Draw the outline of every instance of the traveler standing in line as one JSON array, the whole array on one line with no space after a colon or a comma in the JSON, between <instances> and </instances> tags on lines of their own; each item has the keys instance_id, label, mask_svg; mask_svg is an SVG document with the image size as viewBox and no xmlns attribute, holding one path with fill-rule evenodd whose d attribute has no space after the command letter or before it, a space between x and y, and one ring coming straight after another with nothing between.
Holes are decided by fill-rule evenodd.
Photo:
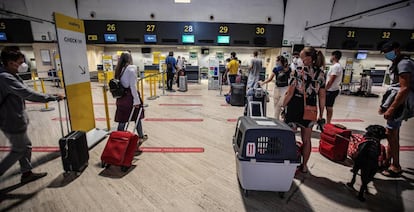
<instances>
[{"instance_id":1,"label":"traveler standing in line","mask_svg":"<svg viewBox=\"0 0 414 212\"><path fill-rule=\"evenodd\" d=\"M300 61L299 52L296 51L292 53L292 61L290 67L292 71L293 69L293 71L297 69L297 67L298 67L302 64L298 64L302 61Z\"/></svg>"},{"instance_id":2,"label":"traveler standing in line","mask_svg":"<svg viewBox=\"0 0 414 212\"><path fill-rule=\"evenodd\" d=\"M176 59L172 56L174 55L172 51L170 51L168 56L165 61L167 68L167 90L171 92L175 92L172 87L173 85L173 81L176 70Z\"/></svg>"},{"instance_id":3,"label":"traveler standing in line","mask_svg":"<svg viewBox=\"0 0 414 212\"><path fill-rule=\"evenodd\" d=\"M253 56L254 56L250 63L248 79L246 89L247 87L247 90L254 87L255 84L259 81L260 77L260 72L262 69L262 60L258 58L258 51L254 51Z\"/></svg>"},{"instance_id":4,"label":"traveler standing in line","mask_svg":"<svg viewBox=\"0 0 414 212\"><path fill-rule=\"evenodd\" d=\"M285 97L285 94L288 88L291 71L290 67L288 65L287 59L282 56L278 56L276 60L276 66L273 70L269 78L264 81L260 81L259 84L262 86L267 83L271 82L276 75L276 84L274 88L273 96L274 108L274 117L279 120L279 116L281 115L281 106Z\"/></svg>"},{"instance_id":5,"label":"traveler standing in line","mask_svg":"<svg viewBox=\"0 0 414 212\"><path fill-rule=\"evenodd\" d=\"M177 58L177 62L176 66L177 72L176 70L177 74L177 80L176 78L177 87L179 87L179 78L180 76L184 76L184 62L185 58L183 57L178 56Z\"/></svg>"},{"instance_id":6,"label":"traveler standing in line","mask_svg":"<svg viewBox=\"0 0 414 212\"><path fill-rule=\"evenodd\" d=\"M388 169L382 172L383 175L390 177L396 177L401 175L402 171L399 159L399 151L400 147L399 142L399 133L402 122L402 120L406 120L414 115L414 108L410 108L405 117L395 117L397 108L406 102L408 102L410 107L414 107L414 61L412 60L406 55L401 54L398 42L389 42L384 44L381 50L384 54L385 58L393 62L390 68L390 76L392 84L397 85L398 83L400 88L394 100L390 106L386 111L379 110L379 113L382 114L387 121L386 128L386 132L388 141L387 152L387 158L389 165Z\"/></svg>"},{"instance_id":7,"label":"traveler standing in line","mask_svg":"<svg viewBox=\"0 0 414 212\"><path fill-rule=\"evenodd\" d=\"M226 70L225 75L227 75L228 82L230 86L228 94L232 93L231 92L231 84L236 82L235 81L238 73L239 65L239 63L235 52L231 52L231 58L230 63L229 61L226 67Z\"/></svg>"},{"instance_id":8,"label":"traveler standing in line","mask_svg":"<svg viewBox=\"0 0 414 212\"><path fill-rule=\"evenodd\" d=\"M118 122L118 131L124 131L125 127L134 106L135 110L131 121L135 121L139 119L136 126L136 129L141 142L145 141L149 137L143 133L141 118L143 115L142 113L140 118L138 114L140 108L143 107L141 98L139 93L137 90L137 67L133 63L132 57L130 53L124 51L121 55L118 61L117 65L115 69L115 78L119 79L122 85L125 89L125 94L120 98L116 98L116 103L115 122Z\"/></svg>"},{"instance_id":9,"label":"traveler standing in line","mask_svg":"<svg viewBox=\"0 0 414 212\"><path fill-rule=\"evenodd\" d=\"M308 172L307 164L311 153L311 138L312 128L315 123L314 121L306 120L303 119L304 111L304 104L312 106L316 106L319 99L319 119L322 119L325 106L325 94L326 96L325 87L325 75L323 69L325 65L325 59L322 53L312 47L305 47L300 53L300 57L304 65L302 69L298 69L292 74L286 95L282 107L286 109L285 122L295 129L299 127L301 131L301 137L303 144L303 162L299 170L304 173ZM304 94L306 94L306 103L305 100Z\"/></svg>"},{"instance_id":10,"label":"traveler standing in line","mask_svg":"<svg viewBox=\"0 0 414 212\"><path fill-rule=\"evenodd\" d=\"M340 51L333 51L330 59L333 64L330 68L327 74L327 81L325 89L326 89L326 105L325 103L327 114L327 123L331 123L331 121L333 114L333 108L335 101L335 100L338 95L340 91L340 85L342 81L343 69L339 62L341 58L342 54Z\"/></svg>"},{"instance_id":11,"label":"traveler standing in line","mask_svg":"<svg viewBox=\"0 0 414 212\"><path fill-rule=\"evenodd\" d=\"M9 140L12 146L11 151L0 163L0 177L16 162L19 161L20 165L20 169L22 174L21 179L21 183L27 183L43 177L47 175L47 173L35 173L31 171L32 169L31 159L32 145L27 133L27 129L29 122L28 115L26 112L25 100L36 102L45 102L61 100L65 97L61 94L49 95L38 93L33 90L23 83L23 80L16 74L18 73L27 72L28 65L24 63L24 56L17 47L4 47L1 53L1 58L3 65L0 69L0 128Z\"/></svg>"}]
</instances>

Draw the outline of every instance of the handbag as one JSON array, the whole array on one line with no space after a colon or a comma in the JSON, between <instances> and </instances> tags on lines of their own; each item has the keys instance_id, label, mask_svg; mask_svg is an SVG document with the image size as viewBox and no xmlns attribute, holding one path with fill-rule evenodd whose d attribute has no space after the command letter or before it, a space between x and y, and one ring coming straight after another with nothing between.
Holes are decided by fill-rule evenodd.
<instances>
[{"instance_id":1,"label":"handbag","mask_svg":"<svg viewBox=\"0 0 414 212\"><path fill-rule=\"evenodd\" d=\"M304 104L304 108L303 119L306 120L313 121L317 121L317 117L318 111L317 113L317 108L316 106L306 105L306 96L305 81L303 76L303 88ZM304 73L303 74L304 76Z\"/></svg>"}]
</instances>

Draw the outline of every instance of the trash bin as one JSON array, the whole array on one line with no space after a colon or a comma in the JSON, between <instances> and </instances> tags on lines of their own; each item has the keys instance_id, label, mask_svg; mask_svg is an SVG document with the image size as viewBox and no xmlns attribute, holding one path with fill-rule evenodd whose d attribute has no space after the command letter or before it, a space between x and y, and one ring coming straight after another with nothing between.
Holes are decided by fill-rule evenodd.
<instances>
[{"instance_id":1,"label":"trash bin","mask_svg":"<svg viewBox=\"0 0 414 212\"><path fill-rule=\"evenodd\" d=\"M284 193L290 189L297 166L300 165L300 158L296 144L295 135L291 128L283 122L272 118L264 117L252 117L244 116L238 118L236 129L233 138L233 146L235 153L237 175L240 185L243 189L245 197L249 190L268 191L274 191L278 192L282 198Z\"/></svg>"}]
</instances>

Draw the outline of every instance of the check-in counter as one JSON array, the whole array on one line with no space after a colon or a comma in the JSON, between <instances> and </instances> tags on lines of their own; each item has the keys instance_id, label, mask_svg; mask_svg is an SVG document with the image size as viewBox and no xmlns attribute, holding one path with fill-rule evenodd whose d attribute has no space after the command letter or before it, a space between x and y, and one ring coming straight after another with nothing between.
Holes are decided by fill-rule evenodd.
<instances>
[{"instance_id":1,"label":"check-in counter","mask_svg":"<svg viewBox=\"0 0 414 212\"><path fill-rule=\"evenodd\" d=\"M162 75L157 73L159 73L159 66L158 64L156 65L145 65L144 68L144 77L148 77L149 76L154 74L158 74L158 75L151 78L152 79L157 81L161 81ZM149 80L149 78L146 78L145 81L146 82L150 81ZM164 79L166 79L166 74L164 74Z\"/></svg>"},{"instance_id":2,"label":"check-in counter","mask_svg":"<svg viewBox=\"0 0 414 212\"><path fill-rule=\"evenodd\" d=\"M187 65L186 68L185 67L188 82L194 82L198 83L200 78L199 66L191 66Z\"/></svg>"}]
</instances>

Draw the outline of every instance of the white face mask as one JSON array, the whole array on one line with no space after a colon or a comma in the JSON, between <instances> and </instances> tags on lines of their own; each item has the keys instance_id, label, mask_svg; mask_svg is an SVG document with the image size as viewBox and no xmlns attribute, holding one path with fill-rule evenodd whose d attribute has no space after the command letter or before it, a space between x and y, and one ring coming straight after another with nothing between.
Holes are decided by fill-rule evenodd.
<instances>
[{"instance_id":1,"label":"white face mask","mask_svg":"<svg viewBox=\"0 0 414 212\"><path fill-rule=\"evenodd\" d=\"M28 68L28 65L26 63L22 63L18 68L18 72L21 73L27 72Z\"/></svg>"},{"instance_id":2,"label":"white face mask","mask_svg":"<svg viewBox=\"0 0 414 212\"><path fill-rule=\"evenodd\" d=\"M303 61L299 58L297 58L296 63L295 62L296 67L303 67L304 66Z\"/></svg>"}]
</instances>

